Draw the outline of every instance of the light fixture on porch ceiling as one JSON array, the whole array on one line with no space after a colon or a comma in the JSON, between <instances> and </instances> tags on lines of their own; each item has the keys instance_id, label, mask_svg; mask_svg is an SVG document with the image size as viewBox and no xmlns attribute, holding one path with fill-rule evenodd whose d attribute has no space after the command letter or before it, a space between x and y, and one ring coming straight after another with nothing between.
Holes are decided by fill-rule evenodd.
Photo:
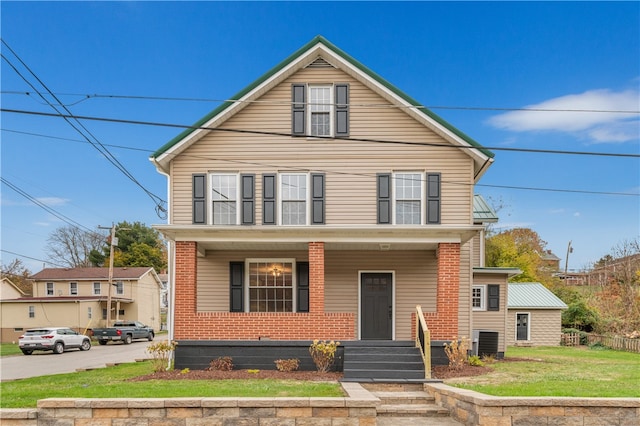
<instances>
[{"instance_id":1,"label":"light fixture on porch ceiling","mask_svg":"<svg viewBox=\"0 0 640 426\"><path fill-rule=\"evenodd\" d=\"M274 277L278 277L280 276L282 271L277 268L278 267L274 265L272 272L272 274Z\"/></svg>"}]
</instances>

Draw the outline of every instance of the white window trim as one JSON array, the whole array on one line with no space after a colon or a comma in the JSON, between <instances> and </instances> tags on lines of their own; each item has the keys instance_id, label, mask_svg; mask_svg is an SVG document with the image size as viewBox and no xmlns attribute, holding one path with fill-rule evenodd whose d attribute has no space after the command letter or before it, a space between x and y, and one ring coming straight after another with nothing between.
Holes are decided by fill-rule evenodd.
<instances>
[{"instance_id":1,"label":"white window trim","mask_svg":"<svg viewBox=\"0 0 640 426\"><path fill-rule=\"evenodd\" d=\"M45 285L45 292L46 296L55 296L55 286L53 282L47 282ZM51 290L51 292L49 292L49 287Z\"/></svg>"},{"instance_id":2,"label":"white window trim","mask_svg":"<svg viewBox=\"0 0 640 426\"><path fill-rule=\"evenodd\" d=\"M474 284L472 286L470 298L473 312L474 311L486 311L487 309L487 285L478 285ZM474 295L473 297L473 291L476 287L477 288L481 289L481 293L480 298L481 303L480 307L474 307L473 304Z\"/></svg>"},{"instance_id":3,"label":"white window trim","mask_svg":"<svg viewBox=\"0 0 640 426\"><path fill-rule=\"evenodd\" d=\"M426 171L410 170L405 171L403 170L392 172L391 181L392 209L391 213L392 215L392 223L397 225L396 210L397 195L396 192L396 176L400 175L415 174L419 174L420 190L420 196L419 200L420 204L420 223L415 225L421 225L426 223L426 198L425 177ZM410 226L413 224L401 224Z\"/></svg>"},{"instance_id":4,"label":"white window trim","mask_svg":"<svg viewBox=\"0 0 640 426\"><path fill-rule=\"evenodd\" d=\"M69 295L76 296L78 295L78 283L76 282L70 282L69 285ZM73 291L73 286L75 283L75 294Z\"/></svg>"},{"instance_id":5,"label":"white window trim","mask_svg":"<svg viewBox=\"0 0 640 426\"><path fill-rule=\"evenodd\" d=\"M314 138L317 137L322 138L327 137L331 137L335 136L335 104L334 100L335 84L308 84L306 96L307 96L307 117L308 129L307 133L310 138ZM329 88L329 122L330 126L329 135L312 135L311 131L312 127L312 122L311 118L312 114L311 90L313 88Z\"/></svg>"},{"instance_id":6,"label":"white window trim","mask_svg":"<svg viewBox=\"0 0 640 426\"><path fill-rule=\"evenodd\" d=\"M305 206L305 223L302 225L292 225L288 224L283 226L306 226L310 224L311 217L310 208L311 202L310 173L301 173L286 172L277 174L277 200L278 216L277 220L279 225L283 225L283 216L284 212L283 205L284 200L282 186L282 178L285 176L305 176L306 183Z\"/></svg>"},{"instance_id":7,"label":"white window trim","mask_svg":"<svg viewBox=\"0 0 640 426\"><path fill-rule=\"evenodd\" d=\"M247 258L245 261L245 269L244 278L245 282L243 283L244 289L244 299L245 312L249 313L253 311L250 310L250 263L292 263L292 313L297 312L297 267L295 258ZM278 313L277 311L272 313Z\"/></svg>"},{"instance_id":8,"label":"white window trim","mask_svg":"<svg viewBox=\"0 0 640 426\"><path fill-rule=\"evenodd\" d=\"M219 226L228 226L240 224L241 217L240 204L240 187L241 183L240 178L240 174L235 172L218 172L214 171L208 173L207 189L205 192L205 201L207 204L208 214L207 223L214 226L214 213L212 192L213 190L213 176L233 176L236 180L236 198L235 196L236 214L235 223L230 225L216 225Z\"/></svg>"},{"instance_id":9,"label":"white window trim","mask_svg":"<svg viewBox=\"0 0 640 426\"><path fill-rule=\"evenodd\" d=\"M116 290L115 293L117 295L124 295L124 282L122 281L117 281L114 286ZM118 290L121 289L121 291Z\"/></svg>"},{"instance_id":10,"label":"white window trim","mask_svg":"<svg viewBox=\"0 0 640 426\"><path fill-rule=\"evenodd\" d=\"M97 296L101 295L102 293L101 289L102 285L100 282L93 282L92 285L92 295ZM96 289L95 285L98 284L98 291L96 294Z\"/></svg>"},{"instance_id":11,"label":"white window trim","mask_svg":"<svg viewBox=\"0 0 640 426\"><path fill-rule=\"evenodd\" d=\"M28 308L28 318L35 318L35 305L29 305Z\"/></svg>"},{"instance_id":12,"label":"white window trim","mask_svg":"<svg viewBox=\"0 0 640 426\"><path fill-rule=\"evenodd\" d=\"M531 313L529 312L516 312L515 314L514 323L515 327L514 332L514 342L527 342L531 341ZM525 340L518 340L518 325L517 323L518 315L527 315L527 339Z\"/></svg>"}]
</instances>

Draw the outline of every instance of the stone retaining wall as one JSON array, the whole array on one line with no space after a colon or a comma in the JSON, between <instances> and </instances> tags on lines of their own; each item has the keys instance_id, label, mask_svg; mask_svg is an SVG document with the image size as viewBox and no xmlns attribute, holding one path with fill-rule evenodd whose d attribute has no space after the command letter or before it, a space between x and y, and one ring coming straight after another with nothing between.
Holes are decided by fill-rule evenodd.
<instances>
[{"instance_id":1,"label":"stone retaining wall","mask_svg":"<svg viewBox=\"0 0 640 426\"><path fill-rule=\"evenodd\" d=\"M640 398L580 398L558 397L495 397L438 383L429 383L425 385L425 390L435 397L436 404L448 409L454 419L468 426L536 426L540 425L591 426L613 425L622 426L640 426Z\"/></svg>"},{"instance_id":2,"label":"stone retaining wall","mask_svg":"<svg viewBox=\"0 0 640 426\"><path fill-rule=\"evenodd\" d=\"M0 423L4 426L83 426L87 425L108 426L130 425L135 426L213 426L312 425L372 426L376 424L376 407L380 400L356 383L344 383L343 387L349 396L341 398L150 398L77 399L73 398L53 398L38 401L37 409L0 409Z\"/></svg>"}]
</instances>

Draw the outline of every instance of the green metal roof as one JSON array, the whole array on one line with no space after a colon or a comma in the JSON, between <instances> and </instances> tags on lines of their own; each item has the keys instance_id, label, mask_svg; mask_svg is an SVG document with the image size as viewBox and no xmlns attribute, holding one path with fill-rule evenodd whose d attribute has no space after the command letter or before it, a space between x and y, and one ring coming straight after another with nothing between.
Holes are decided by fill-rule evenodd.
<instances>
[{"instance_id":1,"label":"green metal roof","mask_svg":"<svg viewBox=\"0 0 640 426\"><path fill-rule=\"evenodd\" d=\"M473 212L474 222L479 223L498 222L498 217L494 210L493 210L482 196L478 194L474 194L473 203Z\"/></svg>"},{"instance_id":2,"label":"green metal roof","mask_svg":"<svg viewBox=\"0 0 640 426\"><path fill-rule=\"evenodd\" d=\"M322 36L318 35L310 41L249 85L232 97L232 101L226 101L196 122L193 126L185 130L165 144L150 156L153 159L157 158L211 119L221 113L234 104L233 100L240 99L278 72L283 69L318 43L322 44L346 61L407 102L414 106L418 110L438 123L490 158L494 158L494 153L483 147L477 142L425 107L377 74L331 43Z\"/></svg>"},{"instance_id":3,"label":"green metal roof","mask_svg":"<svg viewBox=\"0 0 640 426\"><path fill-rule=\"evenodd\" d=\"M567 309L567 305L541 283L508 283L508 303L507 305L509 309L518 308L541 309Z\"/></svg>"}]
</instances>

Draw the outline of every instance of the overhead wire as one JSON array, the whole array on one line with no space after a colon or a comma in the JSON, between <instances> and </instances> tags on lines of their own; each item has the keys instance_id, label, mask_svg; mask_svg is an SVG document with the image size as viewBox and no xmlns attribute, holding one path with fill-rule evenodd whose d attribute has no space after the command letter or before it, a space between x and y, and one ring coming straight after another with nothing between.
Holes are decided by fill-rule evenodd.
<instances>
[{"instance_id":1,"label":"overhead wire","mask_svg":"<svg viewBox=\"0 0 640 426\"><path fill-rule=\"evenodd\" d=\"M112 154L80 121L75 118L71 112L31 69L8 44L3 38L2 42L13 55L20 63L61 107L67 114L64 118L67 123L82 136L113 165L149 196L156 206L156 212L160 218L166 217L166 201L149 190L137 180L129 170ZM11 67L30 87L36 91L46 104L56 111L56 113L63 115L55 104L51 103L43 94L38 91L35 87L17 68L4 54L0 53L0 55Z\"/></svg>"},{"instance_id":2,"label":"overhead wire","mask_svg":"<svg viewBox=\"0 0 640 426\"><path fill-rule=\"evenodd\" d=\"M343 171L320 169L308 169L291 166L284 166L281 164L273 164L265 162L240 160L225 159L186 153L181 153L181 157L213 161L217 161L244 165L275 168L280 169L287 169L291 171L303 171L308 172L313 171L336 175L361 176L371 177L376 175L368 173L358 173L351 171ZM580 193L597 195L640 196L640 193L612 192L552 188L530 187L523 187L510 185L472 184L465 182L456 182L444 180L441 183L448 183L457 185L474 186L496 188L520 190L557 192L572 193ZM60 140L66 140L74 142L87 143L83 141L40 134L7 129L1 129L5 131ZM153 154L153 150L117 145L108 145L112 148L140 151ZM640 155L632 154L625 154L620 156L636 158L640 158ZM599 153L592 153L595 155Z\"/></svg>"}]
</instances>

